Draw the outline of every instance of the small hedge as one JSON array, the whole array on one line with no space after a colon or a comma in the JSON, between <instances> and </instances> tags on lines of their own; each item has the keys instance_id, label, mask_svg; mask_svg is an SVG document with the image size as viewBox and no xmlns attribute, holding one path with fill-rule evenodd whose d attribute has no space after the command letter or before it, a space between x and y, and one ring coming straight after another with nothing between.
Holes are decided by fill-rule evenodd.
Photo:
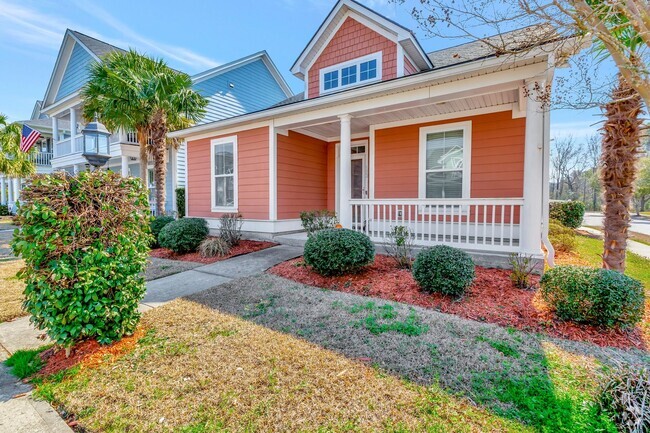
<instances>
[{"instance_id":1,"label":"small hedge","mask_svg":"<svg viewBox=\"0 0 650 433\"><path fill-rule=\"evenodd\" d=\"M644 313L644 287L639 281L618 272L611 270L572 266L558 266L547 271L540 281L542 297L549 306L554 309L557 315L561 319L601 326L626 328L631 327L640 322Z\"/></svg>"},{"instance_id":2,"label":"small hedge","mask_svg":"<svg viewBox=\"0 0 650 433\"><path fill-rule=\"evenodd\" d=\"M186 204L185 193L186 195L185 188L176 188L175 192L176 194L176 200L177 214L178 218L182 218L185 217L186 213L186 209L185 208Z\"/></svg>"},{"instance_id":3,"label":"small hedge","mask_svg":"<svg viewBox=\"0 0 650 433\"><path fill-rule=\"evenodd\" d=\"M207 221L201 218L182 218L166 225L161 231L158 237L158 240L161 247L167 248L179 254L182 254L196 251L203 240L208 236L209 232Z\"/></svg>"},{"instance_id":4,"label":"small hedge","mask_svg":"<svg viewBox=\"0 0 650 433\"><path fill-rule=\"evenodd\" d=\"M437 292L448 295L457 296L461 296L472 283L475 276L475 267L472 258L464 251L451 247L443 245L438 245L431 248L425 249L418 254L413 265L413 274L414 278L422 289L428 292Z\"/></svg>"},{"instance_id":5,"label":"small hedge","mask_svg":"<svg viewBox=\"0 0 650 433\"><path fill-rule=\"evenodd\" d=\"M138 178L124 178L114 173L100 170L92 172L83 172L74 177L61 173L34 176L21 193L22 203L19 207L17 220L23 229L15 233L11 248L25 260L25 268L17 274L26 284L24 306L38 329L46 330L49 337L55 342L67 348L82 339L94 338L104 345L134 331L139 320L138 304L146 292L142 274L146 267L151 238L148 193Z\"/></svg>"},{"instance_id":6,"label":"small hedge","mask_svg":"<svg viewBox=\"0 0 650 433\"><path fill-rule=\"evenodd\" d=\"M318 231L335 227L338 223L338 221L335 213L326 209L325 210L303 211L300 214L301 224L309 236L311 236Z\"/></svg>"},{"instance_id":7,"label":"small hedge","mask_svg":"<svg viewBox=\"0 0 650 433\"><path fill-rule=\"evenodd\" d=\"M0 216L6 216L10 215L8 205L4 204L0 204Z\"/></svg>"},{"instance_id":8,"label":"small hedge","mask_svg":"<svg viewBox=\"0 0 650 433\"><path fill-rule=\"evenodd\" d=\"M304 257L305 263L313 267L315 271L322 275L328 276L333 275L340 275L357 271L363 267L373 262L375 254L374 246L369 237L362 233L347 229L326 229L317 232L308 238L304 250Z\"/></svg>"},{"instance_id":9,"label":"small hedge","mask_svg":"<svg viewBox=\"0 0 650 433\"><path fill-rule=\"evenodd\" d=\"M561 224L558 220L551 219L549 222L549 239L555 250L562 252L570 252L575 250L577 243L576 235L574 230Z\"/></svg>"},{"instance_id":10,"label":"small hedge","mask_svg":"<svg viewBox=\"0 0 650 433\"><path fill-rule=\"evenodd\" d=\"M570 228L576 228L581 227L584 216L585 210L584 202L572 200L570 201L551 201L549 205L550 206L549 215L551 219L557 220L563 225Z\"/></svg>"},{"instance_id":11,"label":"small hedge","mask_svg":"<svg viewBox=\"0 0 650 433\"><path fill-rule=\"evenodd\" d=\"M158 237L162 229L168 224L176 220L170 216L166 216L158 216L153 219L150 224L151 233L153 237L152 247L158 247Z\"/></svg>"}]
</instances>

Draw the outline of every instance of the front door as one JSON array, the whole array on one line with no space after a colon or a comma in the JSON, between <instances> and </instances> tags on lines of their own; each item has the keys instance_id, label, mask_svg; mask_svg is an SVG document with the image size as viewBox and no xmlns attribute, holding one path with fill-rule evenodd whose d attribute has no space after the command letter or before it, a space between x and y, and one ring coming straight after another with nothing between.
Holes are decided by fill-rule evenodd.
<instances>
[{"instance_id":1,"label":"front door","mask_svg":"<svg viewBox=\"0 0 650 433\"><path fill-rule=\"evenodd\" d=\"M366 145L356 146L353 145L351 159L351 199L364 199L368 197L367 157L365 151L367 147ZM366 219L361 206L355 206L353 209L352 221L354 225L361 229L363 224Z\"/></svg>"}]
</instances>

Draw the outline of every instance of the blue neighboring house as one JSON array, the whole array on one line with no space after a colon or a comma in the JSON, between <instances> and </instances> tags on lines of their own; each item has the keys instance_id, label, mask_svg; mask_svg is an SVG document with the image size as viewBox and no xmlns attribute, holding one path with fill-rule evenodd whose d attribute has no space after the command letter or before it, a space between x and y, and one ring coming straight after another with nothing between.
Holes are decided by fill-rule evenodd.
<instances>
[{"instance_id":1,"label":"blue neighboring house","mask_svg":"<svg viewBox=\"0 0 650 433\"><path fill-rule=\"evenodd\" d=\"M52 151L51 170L65 170L72 174L88 169L86 161L82 155L81 134L84 124L81 114L82 101L79 93L88 79L90 65L94 62L100 62L105 55L111 52L125 50L69 28L65 33L38 116L49 120L51 125L47 132L51 135ZM200 73L193 76L194 88L209 101L205 117L200 123L206 123L265 109L294 95L265 50ZM136 134L132 131L113 131L110 149L112 157L107 164L108 168L126 175L139 176L139 152ZM178 150L170 149L167 185L167 212L172 213L176 210L174 189L185 186L185 143ZM153 186L153 168L149 167L151 198L155 197Z\"/></svg>"}]
</instances>

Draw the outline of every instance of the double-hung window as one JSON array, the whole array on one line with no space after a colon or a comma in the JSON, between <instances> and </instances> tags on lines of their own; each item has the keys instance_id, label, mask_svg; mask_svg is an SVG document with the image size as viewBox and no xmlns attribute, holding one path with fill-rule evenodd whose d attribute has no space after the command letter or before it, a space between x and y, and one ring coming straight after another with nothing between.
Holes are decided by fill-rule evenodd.
<instances>
[{"instance_id":1,"label":"double-hung window","mask_svg":"<svg viewBox=\"0 0 650 433\"><path fill-rule=\"evenodd\" d=\"M382 51L342 63L324 68L320 70L321 93L325 93L354 86L363 84L381 79L381 67Z\"/></svg>"},{"instance_id":2,"label":"double-hung window","mask_svg":"<svg viewBox=\"0 0 650 433\"><path fill-rule=\"evenodd\" d=\"M213 211L228 211L237 209L237 136L211 140L211 166L212 180L211 178L212 208Z\"/></svg>"},{"instance_id":3,"label":"double-hung window","mask_svg":"<svg viewBox=\"0 0 650 433\"><path fill-rule=\"evenodd\" d=\"M470 184L470 156L471 122L459 123L420 128L420 176L419 197L430 199L454 199L469 198Z\"/></svg>"}]
</instances>

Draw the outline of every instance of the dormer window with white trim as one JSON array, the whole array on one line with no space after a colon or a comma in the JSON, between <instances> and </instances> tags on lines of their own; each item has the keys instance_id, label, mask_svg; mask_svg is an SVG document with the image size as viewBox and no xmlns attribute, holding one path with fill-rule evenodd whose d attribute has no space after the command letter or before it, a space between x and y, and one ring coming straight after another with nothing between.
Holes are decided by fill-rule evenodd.
<instances>
[{"instance_id":1,"label":"dormer window with white trim","mask_svg":"<svg viewBox=\"0 0 650 433\"><path fill-rule=\"evenodd\" d=\"M381 67L382 51L342 63L325 68L320 69L320 93L322 94L381 80Z\"/></svg>"}]
</instances>

